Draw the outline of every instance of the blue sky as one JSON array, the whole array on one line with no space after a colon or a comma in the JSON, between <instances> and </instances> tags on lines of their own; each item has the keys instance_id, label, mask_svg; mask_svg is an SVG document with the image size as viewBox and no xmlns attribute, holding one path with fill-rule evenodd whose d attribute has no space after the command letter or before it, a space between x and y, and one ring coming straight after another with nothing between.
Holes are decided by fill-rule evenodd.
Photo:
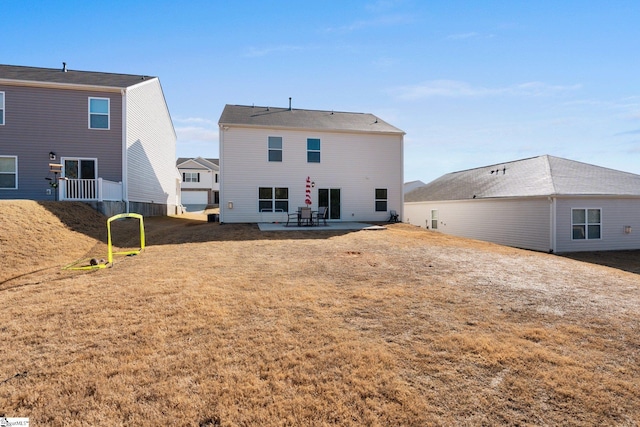
<instances>
[{"instance_id":1,"label":"blue sky","mask_svg":"<svg viewBox=\"0 0 640 427\"><path fill-rule=\"evenodd\" d=\"M420 180L428 182L448 172L548 154L640 174L640 1L422 1L418 0L326 1L52 1L0 0L3 34L0 63L55 68L65 61L70 69L159 76L178 136L177 156L218 157L218 120L225 104L235 104L286 107L291 96L294 108L363 112L372 113L405 131L405 181Z\"/></svg>"}]
</instances>

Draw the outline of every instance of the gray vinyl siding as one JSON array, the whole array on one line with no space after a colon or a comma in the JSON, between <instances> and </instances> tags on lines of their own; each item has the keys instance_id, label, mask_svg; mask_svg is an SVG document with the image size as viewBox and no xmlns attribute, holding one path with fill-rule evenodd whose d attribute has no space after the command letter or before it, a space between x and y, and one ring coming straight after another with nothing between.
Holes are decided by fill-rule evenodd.
<instances>
[{"instance_id":1,"label":"gray vinyl siding","mask_svg":"<svg viewBox=\"0 0 640 427\"><path fill-rule=\"evenodd\" d=\"M258 213L258 187L285 187L289 189L289 211L294 212L298 206L304 206L306 177L316 183L312 191L312 208L318 209L318 189L337 188L341 189L341 221L385 221L389 218L388 210L402 211L403 183L402 135L332 132L312 130L293 130L232 127L228 130L221 130L221 219L225 222L262 222L287 221L284 213ZM282 162L268 162L268 140L269 136L282 136ZM320 163L307 163L307 138L317 138L321 140ZM375 212L375 188L387 188L387 212ZM233 209L228 209L228 202L233 202Z\"/></svg>"},{"instance_id":2,"label":"gray vinyl siding","mask_svg":"<svg viewBox=\"0 0 640 427\"><path fill-rule=\"evenodd\" d=\"M46 190L50 188L49 181L44 180L49 174L49 152L54 152L58 158L52 163L58 163L62 157L97 158L98 175L105 179L117 182L122 180L122 98L119 92L108 92L0 85L0 91L5 92L5 125L0 127L0 155L18 155L18 190L0 190L0 199L54 200L54 195L47 195ZM96 130L88 129L88 97L110 98L110 130Z\"/></svg>"},{"instance_id":3,"label":"gray vinyl siding","mask_svg":"<svg viewBox=\"0 0 640 427\"><path fill-rule=\"evenodd\" d=\"M173 206L177 205L177 183L178 175L176 167L176 137L170 115L166 105L161 87L158 79L154 79L128 89L126 94L127 110L126 134L128 197L128 201L135 202L159 204Z\"/></svg>"},{"instance_id":4,"label":"gray vinyl siding","mask_svg":"<svg viewBox=\"0 0 640 427\"><path fill-rule=\"evenodd\" d=\"M404 220L414 225L431 228L431 209L438 209L438 227L436 231L457 236L486 241L509 246L547 252L551 249L551 204L546 197L544 198L507 199L470 200L466 201L437 201L405 203Z\"/></svg>"},{"instance_id":5,"label":"gray vinyl siding","mask_svg":"<svg viewBox=\"0 0 640 427\"><path fill-rule=\"evenodd\" d=\"M556 232L556 252L602 251L609 250L631 250L640 248L640 198L582 198L577 197L573 198L558 198L556 210L557 225ZM594 208L601 209L601 239L587 240L572 240L572 210L581 208ZM628 235L624 231L624 226L632 226L632 232Z\"/></svg>"}]
</instances>

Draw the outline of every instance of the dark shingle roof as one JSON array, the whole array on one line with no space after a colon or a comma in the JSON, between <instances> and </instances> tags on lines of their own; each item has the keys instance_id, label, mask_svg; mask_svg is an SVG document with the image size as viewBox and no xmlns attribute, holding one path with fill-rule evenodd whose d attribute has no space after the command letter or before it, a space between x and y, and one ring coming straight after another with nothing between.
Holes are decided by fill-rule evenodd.
<instances>
[{"instance_id":1,"label":"dark shingle roof","mask_svg":"<svg viewBox=\"0 0 640 427\"><path fill-rule=\"evenodd\" d=\"M589 196L640 196L640 175L615 170L552 156L542 156L446 174L436 180L405 194L405 202L456 200L511 197L576 195Z\"/></svg>"},{"instance_id":2,"label":"dark shingle roof","mask_svg":"<svg viewBox=\"0 0 640 427\"><path fill-rule=\"evenodd\" d=\"M219 167L219 159L209 158L196 157L182 158L182 157L177 159L176 164L178 167L184 163L188 161L192 161L203 166L208 169L216 169L211 167L210 163L216 166Z\"/></svg>"},{"instance_id":3,"label":"dark shingle roof","mask_svg":"<svg viewBox=\"0 0 640 427\"><path fill-rule=\"evenodd\" d=\"M372 114L362 113L328 111L249 106L231 105L226 105L219 120L219 125L240 125L256 127L283 128L326 130L362 132L389 133L404 134L403 131L389 124Z\"/></svg>"},{"instance_id":4,"label":"dark shingle roof","mask_svg":"<svg viewBox=\"0 0 640 427\"><path fill-rule=\"evenodd\" d=\"M156 77L149 76L82 71L68 70L65 73L61 67L56 69L6 65L0 65L0 80L9 80L24 81L36 83L40 83L76 85L121 88L126 88Z\"/></svg>"}]
</instances>

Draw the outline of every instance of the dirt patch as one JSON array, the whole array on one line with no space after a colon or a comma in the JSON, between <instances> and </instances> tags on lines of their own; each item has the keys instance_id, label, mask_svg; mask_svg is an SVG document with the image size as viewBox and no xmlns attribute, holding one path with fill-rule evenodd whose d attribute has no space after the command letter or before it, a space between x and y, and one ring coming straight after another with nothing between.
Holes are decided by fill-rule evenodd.
<instances>
[{"instance_id":1,"label":"dirt patch","mask_svg":"<svg viewBox=\"0 0 640 427\"><path fill-rule=\"evenodd\" d=\"M55 221L36 205L33 216L42 216L42 230L61 227L55 246L65 245L67 257L40 259L52 250L30 221L3 242L0 324L0 416L27 417L37 425L101 425L116 424L241 425L638 425L640 421L640 288L637 274L556 256L452 237L401 224L390 225L386 231L261 233L255 225L206 223L206 218L145 218L148 247L141 255L117 259L112 268L86 272L63 272L59 267L104 245L97 226L84 233L68 219ZM33 263L16 263L11 271L3 261L14 254L27 254L48 269L32 268ZM14 245L21 233L32 233L31 253ZM135 235L124 230L118 241L124 246L135 244ZM1 206L2 212L14 212L16 207ZM3 215L3 231L9 228Z\"/></svg>"}]
</instances>

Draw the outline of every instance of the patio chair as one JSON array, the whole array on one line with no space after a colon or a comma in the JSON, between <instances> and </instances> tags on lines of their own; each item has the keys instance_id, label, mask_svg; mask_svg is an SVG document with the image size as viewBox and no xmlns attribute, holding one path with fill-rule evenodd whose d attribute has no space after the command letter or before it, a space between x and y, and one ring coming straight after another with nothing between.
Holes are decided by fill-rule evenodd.
<instances>
[{"instance_id":1,"label":"patio chair","mask_svg":"<svg viewBox=\"0 0 640 427\"><path fill-rule=\"evenodd\" d=\"M288 213L287 224L286 222L285 226L289 226L290 221L295 221L295 224L299 226L300 224L300 214L303 207L298 207L297 211L293 213Z\"/></svg>"},{"instance_id":2,"label":"patio chair","mask_svg":"<svg viewBox=\"0 0 640 427\"><path fill-rule=\"evenodd\" d=\"M313 224L312 219L312 215L311 208L306 207L308 208L301 208L299 220L299 225L311 225Z\"/></svg>"},{"instance_id":3,"label":"patio chair","mask_svg":"<svg viewBox=\"0 0 640 427\"><path fill-rule=\"evenodd\" d=\"M392 222L395 223L399 222L399 215L395 210L391 210L390 212L390 216L388 220L388 222Z\"/></svg>"},{"instance_id":4,"label":"patio chair","mask_svg":"<svg viewBox=\"0 0 640 427\"><path fill-rule=\"evenodd\" d=\"M318 210L315 215L315 222L314 220L315 225L319 225L320 224L320 220L322 220L324 225L326 226L327 225L327 221L326 221L328 214L328 208L326 207L319 207Z\"/></svg>"}]
</instances>

